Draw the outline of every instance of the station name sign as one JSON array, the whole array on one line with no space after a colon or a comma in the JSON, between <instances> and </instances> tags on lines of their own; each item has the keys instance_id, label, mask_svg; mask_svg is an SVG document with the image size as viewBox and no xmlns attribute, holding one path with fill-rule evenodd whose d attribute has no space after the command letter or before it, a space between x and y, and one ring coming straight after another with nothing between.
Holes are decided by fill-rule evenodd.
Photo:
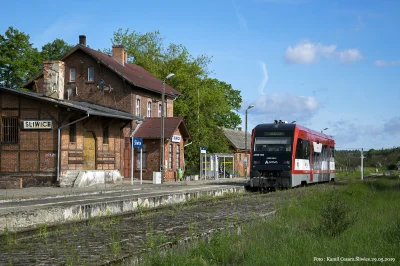
<instances>
[{"instance_id":1,"label":"station name sign","mask_svg":"<svg viewBox=\"0 0 400 266\"><path fill-rule=\"evenodd\" d=\"M27 121L22 121L23 123L23 129L52 129L53 127L52 121L50 120L42 120L34 121L31 120Z\"/></svg>"},{"instance_id":2,"label":"station name sign","mask_svg":"<svg viewBox=\"0 0 400 266\"><path fill-rule=\"evenodd\" d=\"M180 142L181 138L181 136L179 135L173 135L172 140L172 142Z\"/></svg>"},{"instance_id":3,"label":"station name sign","mask_svg":"<svg viewBox=\"0 0 400 266\"><path fill-rule=\"evenodd\" d=\"M283 136L285 135L284 132L271 132L267 131L269 132L264 132L264 136Z\"/></svg>"}]
</instances>

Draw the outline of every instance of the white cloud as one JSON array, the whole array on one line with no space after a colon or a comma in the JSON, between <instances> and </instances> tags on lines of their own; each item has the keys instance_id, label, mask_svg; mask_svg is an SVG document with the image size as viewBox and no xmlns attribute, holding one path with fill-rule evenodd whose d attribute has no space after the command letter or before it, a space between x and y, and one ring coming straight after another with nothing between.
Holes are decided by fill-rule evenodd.
<instances>
[{"instance_id":1,"label":"white cloud","mask_svg":"<svg viewBox=\"0 0 400 266\"><path fill-rule=\"evenodd\" d=\"M357 19L357 23L354 28L355 31L359 31L365 27L365 23L363 21L361 16L359 15Z\"/></svg>"},{"instance_id":2,"label":"white cloud","mask_svg":"<svg viewBox=\"0 0 400 266\"><path fill-rule=\"evenodd\" d=\"M358 49L347 49L347 50L340 52L339 55L341 61L347 63L349 63L361 60L363 59L363 57Z\"/></svg>"},{"instance_id":3,"label":"white cloud","mask_svg":"<svg viewBox=\"0 0 400 266\"><path fill-rule=\"evenodd\" d=\"M287 93L283 92L284 93L275 93L267 95L263 95L259 96L253 104L255 106L251 112L263 123L264 122L273 121L274 119L293 120L300 120L304 121L309 120L321 107L321 105L314 96L301 96Z\"/></svg>"},{"instance_id":4,"label":"white cloud","mask_svg":"<svg viewBox=\"0 0 400 266\"><path fill-rule=\"evenodd\" d=\"M330 45L326 46L319 43L312 43L307 40L303 40L298 43L294 48L290 46L287 48L285 58L288 63L295 64L311 64L317 62L321 56L328 57L333 54L336 48L336 45Z\"/></svg>"},{"instance_id":5,"label":"white cloud","mask_svg":"<svg viewBox=\"0 0 400 266\"><path fill-rule=\"evenodd\" d=\"M341 51L336 52L336 45L326 45L319 43L314 43L307 40L302 40L295 47L289 46L286 51L285 56L286 62L290 64L303 64L307 65L312 64L318 62L321 57L327 58L329 59L337 57L342 61L347 63L361 60L363 57L358 49L349 49Z\"/></svg>"},{"instance_id":6,"label":"white cloud","mask_svg":"<svg viewBox=\"0 0 400 266\"><path fill-rule=\"evenodd\" d=\"M400 65L400 60L388 61L380 60L376 60L375 62L375 66L380 67L395 66Z\"/></svg>"},{"instance_id":7,"label":"white cloud","mask_svg":"<svg viewBox=\"0 0 400 266\"><path fill-rule=\"evenodd\" d=\"M329 134L332 134L334 137L337 145L342 146L340 145L350 144L350 146L355 143L361 138L367 137L373 135L376 137L381 136L382 130L377 127L378 126L368 124L360 123L354 120L348 120L342 119L335 122L329 122Z\"/></svg>"},{"instance_id":8,"label":"white cloud","mask_svg":"<svg viewBox=\"0 0 400 266\"><path fill-rule=\"evenodd\" d=\"M259 62L261 69L263 73L263 78L259 85L258 90L258 91L260 95L264 95L265 87L268 81L268 73L266 68L266 64L263 62Z\"/></svg>"},{"instance_id":9,"label":"white cloud","mask_svg":"<svg viewBox=\"0 0 400 266\"><path fill-rule=\"evenodd\" d=\"M247 30L248 29L246 19L244 17L239 11L238 7L235 5L234 4L236 11L236 15L241 29Z\"/></svg>"}]
</instances>

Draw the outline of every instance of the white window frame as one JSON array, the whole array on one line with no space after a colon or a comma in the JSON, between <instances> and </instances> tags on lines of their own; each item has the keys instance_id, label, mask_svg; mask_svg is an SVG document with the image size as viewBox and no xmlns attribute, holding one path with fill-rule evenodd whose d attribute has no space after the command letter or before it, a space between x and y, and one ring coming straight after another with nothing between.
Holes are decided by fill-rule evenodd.
<instances>
[{"instance_id":1,"label":"white window frame","mask_svg":"<svg viewBox=\"0 0 400 266\"><path fill-rule=\"evenodd\" d=\"M142 100L138 99L136 101L136 116L140 116L140 107L141 101Z\"/></svg>"},{"instance_id":2,"label":"white window frame","mask_svg":"<svg viewBox=\"0 0 400 266\"><path fill-rule=\"evenodd\" d=\"M76 68L72 68L71 66L70 71L70 76L69 81L72 82L76 82Z\"/></svg>"},{"instance_id":3,"label":"white window frame","mask_svg":"<svg viewBox=\"0 0 400 266\"><path fill-rule=\"evenodd\" d=\"M89 67L88 70L88 80L89 82L93 82L94 80L94 67ZM93 75L92 74L92 79L91 76L91 71Z\"/></svg>"},{"instance_id":4,"label":"white window frame","mask_svg":"<svg viewBox=\"0 0 400 266\"><path fill-rule=\"evenodd\" d=\"M147 106L147 117L151 117L151 101L148 101Z\"/></svg>"},{"instance_id":5,"label":"white window frame","mask_svg":"<svg viewBox=\"0 0 400 266\"><path fill-rule=\"evenodd\" d=\"M162 105L161 102L158 106L158 117L162 117L161 116L162 112L161 114L162 110Z\"/></svg>"}]
</instances>

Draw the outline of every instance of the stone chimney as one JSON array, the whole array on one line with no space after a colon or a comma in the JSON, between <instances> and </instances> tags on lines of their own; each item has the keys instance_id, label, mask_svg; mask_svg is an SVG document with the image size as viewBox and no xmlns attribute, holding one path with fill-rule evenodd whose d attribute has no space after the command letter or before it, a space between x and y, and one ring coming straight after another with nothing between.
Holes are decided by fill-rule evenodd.
<instances>
[{"instance_id":1,"label":"stone chimney","mask_svg":"<svg viewBox=\"0 0 400 266\"><path fill-rule=\"evenodd\" d=\"M60 99L64 99L64 84L65 70L65 66L63 61L45 61L43 68L43 92L46 96Z\"/></svg>"},{"instance_id":2,"label":"stone chimney","mask_svg":"<svg viewBox=\"0 0 400 266\"><path fill-rule=\"evenodd\" d=\"M242 131L242 127L238 127L238 131Z\"/></svg>"},{"instance_id":3,"label":"stone chimney","mask_svg":"<svg viewBox=\"0 0 400 266\"><path fill-rule=\"evenodd\" d=\"M128 54L125 50L124 55L125 55L124 58L124 62L127 63L128 61L127 62L128 58Z\"/></svg>"},{"instance_id":4,"label":"stone chimney","mask_svg":"<svg viewBox=\"0 0 400 266\"><path fill-rule=\"evenodd\" d=\"M124 66L125 58L125 54L124 47L121 45L115 45L113 46L112 47L112 54L113 58L117 60L119 62Z\"/></svg>"},{"instance_id":5,"label":"stone chimney","mask_svg":"<svg viewBox=\"0 0 400 266\"><path fill-rule=\"evenodd\" d=\"M84 35L79 35L79 44L85 46L86 46L86 36Z\"/></svg>"}]
</instances>

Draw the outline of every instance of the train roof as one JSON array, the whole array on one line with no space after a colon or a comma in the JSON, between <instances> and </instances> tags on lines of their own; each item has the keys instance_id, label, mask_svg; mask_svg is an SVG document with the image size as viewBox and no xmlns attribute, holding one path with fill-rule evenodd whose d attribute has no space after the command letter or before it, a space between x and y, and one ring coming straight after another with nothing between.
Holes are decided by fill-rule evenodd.
<instances>
[{"instance_id":1,"label":"train roof","mask_svg":"<svg viewBox=\"0 0 400 266\"><path fill-rule=\"evenodd\" d=\"M300 130L305 131L309 133L317 136L321 138L330 139L328 140L333 140L333 137L330 136L311 129L297 124L291 123L268 123L264 124L261 124L257 125L254 129L259 130L279 130L290 131L294 131L296 127Z\"/></svg>"}]
</instances>

